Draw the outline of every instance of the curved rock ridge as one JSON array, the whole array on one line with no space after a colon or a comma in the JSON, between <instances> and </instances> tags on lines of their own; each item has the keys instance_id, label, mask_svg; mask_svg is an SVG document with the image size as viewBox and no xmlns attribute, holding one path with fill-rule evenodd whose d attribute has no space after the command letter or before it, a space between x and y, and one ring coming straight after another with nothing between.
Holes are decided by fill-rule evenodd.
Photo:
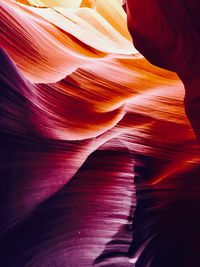
<instances>
[{"instance_id":1,"label":"curved rock ridge","mask_svg":"<svg viewBox=\"0 0 200 267\"><path fill-rule=\"evenodd\" d=\"M23 0L18 1L2 0L0 11L0 91L0 180L0 258L2 267L88 267L92 266L123 267L178 267L199 267L199 216L198 210L200 201L199 184L200 147L193 131L198 135L198 92L195 88L198 83L196 64L198 57L198 41L190 50L190 40L181 45L188 33L197 37L198 8L192 0L188 2L194 13L193 20L195 28L187 18L183 34L179 33L182 20L180 2L185 2L185 13L187 1L169 1L169 6L163 9L161 5L164 1L126 1L126 8L120 0L35 1ZM186 112L192 123L193 129L187 119ZM167 29L175 23L172 32ZM146 59L159 66L151 65ZM188 48L184 61L182 57ZM190 72L186 71L189 65ZM128 15L128 28L126 11Z\"/></svg>"}]
</instances>

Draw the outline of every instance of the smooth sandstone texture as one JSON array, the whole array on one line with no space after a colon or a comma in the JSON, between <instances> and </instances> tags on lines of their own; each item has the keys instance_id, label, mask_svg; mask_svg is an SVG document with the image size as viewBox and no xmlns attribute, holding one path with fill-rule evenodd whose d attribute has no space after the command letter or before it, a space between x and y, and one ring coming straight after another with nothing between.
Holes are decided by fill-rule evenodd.
<instances>
[{"instance_id":1,"label":"smooth sandstone texture","mask_svg":"<svg viewBox=\"0 0 200 267\"><path fill-rule=\"evenodd\" d=\"M185 109L195 132L198 138L200 138L200 120L198 119L200 110L200 6L198 0L180 1L168 0L170 1L160 0L134 0L136 1L126 0L126 9L128 16L128 24L129 30L133 38L133 42L136 48L153 64L169 70L175 71L183 82L185 86Z\"/></svg>"},{"instance_id":2,"label":"smooth sandstone texture","mask_svg":"<svg viewBox=\"0 0 200 267\"><path fill-rule=\"evenodd\" d=\"M84 0L42 1L22 0L16 1L2 0L0 4L0 40L2 48L0 52L0 202L0 266L5 267L112 267L132 267L136 261L136 267L199 267L200 218L198 216L200 197L199 190L200 186L200 145L196 138L185 114L183 105L184 89L180 80L175 73L153 66L134 48L127 27L127 18L119 0ZM154 60L161 61L161 57L154 56Z\"/></svg>"}]
</instances>

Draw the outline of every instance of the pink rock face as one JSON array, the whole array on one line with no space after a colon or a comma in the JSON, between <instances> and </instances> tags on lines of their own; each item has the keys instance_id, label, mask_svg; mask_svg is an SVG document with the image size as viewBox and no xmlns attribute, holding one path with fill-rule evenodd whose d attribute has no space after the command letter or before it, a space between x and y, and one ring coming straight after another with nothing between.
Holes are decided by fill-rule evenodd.
<instances>
[{"instance_id":1,"label":"pink rock face","mask_svg":"<svg viewBox=\"0 0 200 267\"><path fill-rule=\"evenodd\" d=\"M198 138L200 138L200 134L198 114L200 111L200 100L199 102L200 92L199 88L200 80L200 8L199 1L195 0L185 1L177 1L171 0L167 1L149 0L151 1L143 0L127 0L126 9L128 16L128 27L133 38L133 42L136 48L153 64L163 68L175 71L184 83L186 92L185 97L185 109L195 132Z\"/></svg>"},{"instance_id":2,"label":"pink rock face","mask_svg":"<svg viewBox=\"0 0 200 267\"><path fill-rule=\"evenodd\" d=\"M168 70L176 71L183 81L186 89L185 107L197 133L198 127L198 36L197 32L198 8L192 1L188 7L193 7L194 17L183 19L181 15L182 0L166 1L127 1L127 8L130 31L135 45L150 61L162 68L152 65L135 49L127 27L127 17L120 0L0 0L0 98L0 267L134 267L200 267L200 216L199 212L200 200L200 144L195 137L183 107L184 88L176 73ZM185 15L190 14L185 7Z\"/></svg>"}]
</instances>

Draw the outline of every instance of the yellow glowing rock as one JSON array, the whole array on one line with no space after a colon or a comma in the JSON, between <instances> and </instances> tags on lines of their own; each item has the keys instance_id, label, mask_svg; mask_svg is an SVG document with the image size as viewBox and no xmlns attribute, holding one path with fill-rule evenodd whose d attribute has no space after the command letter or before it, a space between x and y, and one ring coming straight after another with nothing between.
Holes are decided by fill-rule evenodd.
<instances>
[{"instance_id":1,"label":"yellow glowing rock","mask_svg":"<svg viewBox=\"0 0 200 267\"><path fill-rule=\"evenodd\" d=\"M58 7L56 6L67 8L76 8L80 7L81 2L83 1L81 0L69 0L65 1L61 0L28 0L28 1L32 6L39 7Z\"/></svg>"}]
</instances>

